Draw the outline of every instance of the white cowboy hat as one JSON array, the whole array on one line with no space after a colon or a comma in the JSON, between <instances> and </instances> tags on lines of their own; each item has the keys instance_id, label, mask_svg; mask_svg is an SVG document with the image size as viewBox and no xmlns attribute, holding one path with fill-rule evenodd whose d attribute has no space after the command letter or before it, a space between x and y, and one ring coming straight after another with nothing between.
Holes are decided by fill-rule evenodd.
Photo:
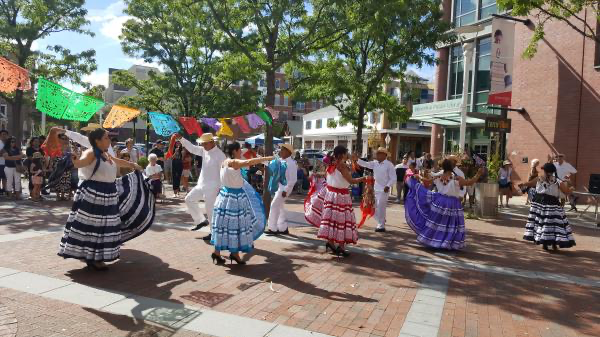
<instances>
[{"instance_id":1,"label":"white cowboy hat","mask_svg":"<svg viewBox=\"0 0 600 337\"><path fill-rule=\"evenodd\" d=\"M95 123L89 123L88 125L82 128L81 127L81 131L87 132L88 131L93 131L97 129L101 128L103 127L99 124Z\"/></svg>"},{"instance_id":2,"label":"white cowboy hat","mask_svg":"<svg viewBox=\"0 0 600 337\"><path fill-rule=\"evenodd\" d=\"M212 133L205 133L201 135L201 137L196 141L200 144L207 143L215 140L215 139Z\"/></svg>"},{"instance_id":3,"label":"white cowboy hat","mask_svg":"<svg viewBox=\"0 0 600 337\"><path fill-rule=\"evenodd\" d=\"M294 154L294 150L291 144L282 144L281 143L280 148L284 148L288 150L291 153L289 154Z\"/></svg>"},{"instance_id":4,"label":"white cowboy hat","mask_svg":"<svg viewBox=\"0 0 600 337\"><path fill-rule=\"evenodd\" d=\"M512 165L512 162L508 160L506 160L503 162L503 166L510 165Z\"/></svg>"}]
</instances>

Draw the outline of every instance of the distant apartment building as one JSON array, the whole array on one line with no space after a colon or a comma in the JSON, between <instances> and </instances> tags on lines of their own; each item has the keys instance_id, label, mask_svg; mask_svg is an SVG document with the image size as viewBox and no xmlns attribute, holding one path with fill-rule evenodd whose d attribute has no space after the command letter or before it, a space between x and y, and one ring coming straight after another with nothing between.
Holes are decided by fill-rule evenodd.
<instances>
[{"instance_id":1,"label":"distant apartment building","mask_svg":"<svg viewBox=\"0 0 600 337\"><path fill-rule=\"evenodd\" d=\"M135 138L135 143L144 143L147 128L146 121L140 118L135 120L135 122L128 122L119 128L112 131L118 133L118 138L122 141L128 138ZM109 82L104 94L106 104L116 104L121 97L126 96L133 96L137 95L137 89L124 87L113 82L113 74L118 71L124 71L121 69L109 68ZM139 65L132 65L127 71L133 74L137 80L148 80L150 71L157 72L161 72L158 68ZM158 137L153 130L150 130L150 141L158 140ZM133 131L135 127L135 132Z\"/></svg>"},{"instance_id":2,"label":"distant apartment building","mask_svg":"<svg viewBox=\"0 0 600 337\"><path fill-rule=\"evenodd\" d=\"M415 121L400 122L390 122L386 111L373 111L367 113L367 119L362 137L362 144L357 144L357 130L350 123L342 124L339 111L335 106L328 106L306 114L303 117L302 144L304 149L316 149L324 151L332 150L336 145L343 145L364 156L370 155L374 150L369 145L369 138L375 129L380 138L380 144L386 144L391 154L391 160L396 161L408 152L415 152L418 156L429 150L431 129L429 124ZM422 78L415 82L403 85L401 81L392 81L384 86L383 90L390 95L397 97L411 111L413 105L431 102L433 98L433 87ZM387 145L385 138L390 141Z\"/></svg>"}]
</instances>

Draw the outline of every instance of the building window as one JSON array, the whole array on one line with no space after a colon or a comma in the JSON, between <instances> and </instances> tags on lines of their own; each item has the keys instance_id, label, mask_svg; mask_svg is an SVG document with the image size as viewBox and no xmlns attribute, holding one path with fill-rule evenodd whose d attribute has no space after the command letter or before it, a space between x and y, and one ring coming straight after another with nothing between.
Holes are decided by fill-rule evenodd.
<instances>
[{"instance_id":1,"label":"building window","mask_svg":"<svg viewBox=\"0 0 600 337\"><path fill-rule=\"evenodd\" d=\"M317 150L322 150L323 142L320 140L316 140L315 139L313 148Z\"/></svg>"},{"instance_id":2,"label":"building window","mask_svg":"<svg viewBox=\"0 0 600 337\"><path fill-rule=\"evenodd\" d=\"M312 149L312 141L305 141L304 144L304 149Z\"/></svg>"},{"instance_id":3,"label":"building window","mask_svg":"<svg viewBox=\"0 0 600 337\"><path fill-rule=\"evenodd\" d=\"M463 53L462 46L458 45L459 46L452 46L450 52L451 52L449 72L449 90L448 95L449 99L456 99L462 97L463 82L464 70L463 57Z\"/></svg>"},{"instance_id":4,"label":"building window","mask_svg":"<svg viewBox=\"0 0 600 337\"><path fill-rule=\"evenodd\" d=\"M468 25L476 21L477 17L476 15L477 5L477 0L454 0L454 23L456 27Z\"/></svg>"},{"instance_id":5,"label":"building window","mask_svg":"<svg viewBox=\"0 0 600 337\"><path fill-rule=\"evenodd\" d=\"M275 88L278 89L280 88L280 81L281 80L277 79L275 81Z\"/></svg>"},{"instance_id":6,"label":"building window","mask_svg":"<svg viewBox=\"0 0 600 337\"><path fill-rule=\"evenodd\" d=\"M343 146L347 148L348 146L348 141L346 140L338 140L338 146Z\"/></svg>"},{"instance_id":7,"label":"building window","mask_svg":"<svg viewBox=\"0 0 600 337\"><path fill-rule=\"evenodd\" d=\"M325 143L325 150L333 150L335 146L335 141L333 140L326 140Z\"/></svg>"},{"instance_id":8,"label":"building window","mask_svg":"<svg viewBox=\"0 0 600 337\"><path fill-rule=\"evenodd\" d=\"M305 128L306 130L310 130L312 126L312 121L306 121L305 124Z\"/></svg>"},{"instance_id":9,"label":"building window","mask_svg":"<svg viewBox=\"0 0 600 337\"><path fill-rule=\"evenodd\" d=\"M280 95L276 94L274 100L274 105L276 106L280 105Z\"/></svg>"},{"instance_id":10,"label":"building window","mask_svg":"<svg viewBox=\"0 0 600 337\"><path fill-rule=\"evenodd\" d=\"M317 121L316 119L316 124L315 128L317 129L321 129L322 127L322 119L318 119Z\"/></svg>"},{"instance_id":11,"label":"building window","mask_svg":"<svg viewBox=\"0 0 600 337\"><path fill-rule=\"evenodd\" d=\"M7 118L7 105L5 104L1 104L0 107L0 118Z\"/></svg>"},{"instance_id":12,"label":"building window","mask_svg":"<svg viewBox=\"0 0 600 337\"><path fill-rule=\"evenodd\" d=\"M259 82L259 86L262 87L266 87L266 81L263 79L262 78Z\"/></svg>"},{"instance_id":13,"label":"building window","mask_svg":"<svg viewBox=\"0 0 600 337\"><path fill-rule=\"evenodd\" d=\"M289 83L286 79L284 82L284 87L285 89L289 89Z\"/></svg>"},{"instance_id":14,"label":"building window","mask_svg":"<svg viewBox=\"0 0 600 337\"><path fill-rule=\"evenodd\" d=\"M496 14L497 12L496 0L481 0L480 7L480 14L479 16L480 20L481 20L485 19L489 17L493 14Z\"/></svg>"},{"instance_id":15,"label":"building window","mask_svg":"<svg viewBox=\"0 0 600 337\"><path fill-rule=\"evenodd\" d=\"M477 58L476 60L477 66L476 64L477 69L475 81L475 111L480 112L488 112L487 103L490 87L490 71L491 49L491 38L486 38L478 40L476 54Z\"/></svg>"},{"instance_id":16,"label":"building window","mask_svg":"<svg viewBox=\"0 0 600 337\"><path fill-rule=\"evenodd\" d=\"M305 108L305 104L306 103L302 102L298 101L300 102L296 102L296 110L304 110Z\"/></svg>"},{"instance_id":17,"label":"building window","mask_svg":"<svg viewBox=\"0 0 600 337\"><path fill-rule=\"evenodd\" d=\"M288 96L285 96L284 94L284 100L283 104L284 106L288 106Z\"/></svg>"}]
</instances>

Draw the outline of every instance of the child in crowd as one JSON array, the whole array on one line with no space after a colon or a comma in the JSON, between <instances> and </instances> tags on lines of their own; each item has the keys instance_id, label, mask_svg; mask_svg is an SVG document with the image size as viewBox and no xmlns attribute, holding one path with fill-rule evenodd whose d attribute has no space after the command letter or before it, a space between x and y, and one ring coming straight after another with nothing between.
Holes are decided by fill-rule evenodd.
<instances>
[{"instance_id":1,"label":"child in crowd","mask_svg":"<svg viewBox=\"0 0 600 337\"><path fill-rule=\"evenodd\" d=\"M184 148L182 151L183 162L182 181L182 186L181 190L185 192L189 191L189 180L191 176L191 172L193 159L191 154Z\"/></svg>"},{"instance_id":2,"label":"child in crowd","mask_svg":"<svg viewBox=\"0 0 600 337\"><path fill-rule=\"evenodd\" d=\"M146 177L150 179L151 188L155 196L158 197L162 192L162 167L157 164L158 159L157 155L152 153L148 157L149 163L145 170Z\"/></svg>"},{"instance_id":3,"label":"child in crowd","mask_svg":"<svg viewBox=\"0 0 600 337\"><path fill-rule=\"evenodd\" d=\"M33 186L33 189L31 193L31 200L36 201L41 201L41 190L43 179L43 169L42 171L43 163L43 155L39 152L35 152L32 157L32 160L30 164L30 170L31 178Z\"/></svg>"}]
</instances>

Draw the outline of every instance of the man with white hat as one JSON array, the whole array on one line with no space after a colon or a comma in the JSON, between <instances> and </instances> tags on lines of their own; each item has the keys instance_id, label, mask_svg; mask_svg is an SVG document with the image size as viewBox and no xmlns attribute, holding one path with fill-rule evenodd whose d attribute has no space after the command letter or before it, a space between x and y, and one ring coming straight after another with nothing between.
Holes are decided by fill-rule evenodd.
<instances>
[{"instance_id":1,"label":"man with white hat","mask_svg":"<svg viewBox=\"0 0 600 337\"><path fill-rule=\"evenodd\" d=\"M382 147L379 147L376 152L376 160L370 161L363 161L355 154L352 159L357 162L360 166L373 170L375 182L374 189L376 201L376 205L375 218L377 222L376 232L385 232L386 216L386 210L389 194L397 179L394 165L387 159L388 153L386 149Z\"/></svg>"},{"instance_id":2,"label":"man with white hat","mask_svg":"<svg viewBox=\"0 0 600 337\"><path fill-rule=\"evenodd\" d=\"M297 163L292 157L294 150L290 144L282 144L279 155L282 161L286 163L287 167L285 173L286 181L286 185L279 184L278 189L271 203L268 221L268 229L265 233L270 235L285 234L289 234L286 216L285 203L286 198L291 195L297 180Z\"/></svg>"},{"instance_id":3,"label":"man with white hat","mask_svg":"<svg viewBox=\"0 0 600 337\"><path fill-rule=\"evenodd\" d=\"M196 146L186 139L178 135L177 138L186 150L195 155L202 157L202 168L197 185L189 192L185 198L185 202L189 212L193 219L195 227L190 230L195 231L209 225L209 219L212 219L212 214L215 202L221 187L220 172L221 166L226 157L224 153L216 146L212 133L204 133L199 140L200 146ZM208 219L204 215L199 205L199 201L204 197L205 209ZM206 241L211 240L211 233L202 239Z\"/></svg>"}]
</instances>

